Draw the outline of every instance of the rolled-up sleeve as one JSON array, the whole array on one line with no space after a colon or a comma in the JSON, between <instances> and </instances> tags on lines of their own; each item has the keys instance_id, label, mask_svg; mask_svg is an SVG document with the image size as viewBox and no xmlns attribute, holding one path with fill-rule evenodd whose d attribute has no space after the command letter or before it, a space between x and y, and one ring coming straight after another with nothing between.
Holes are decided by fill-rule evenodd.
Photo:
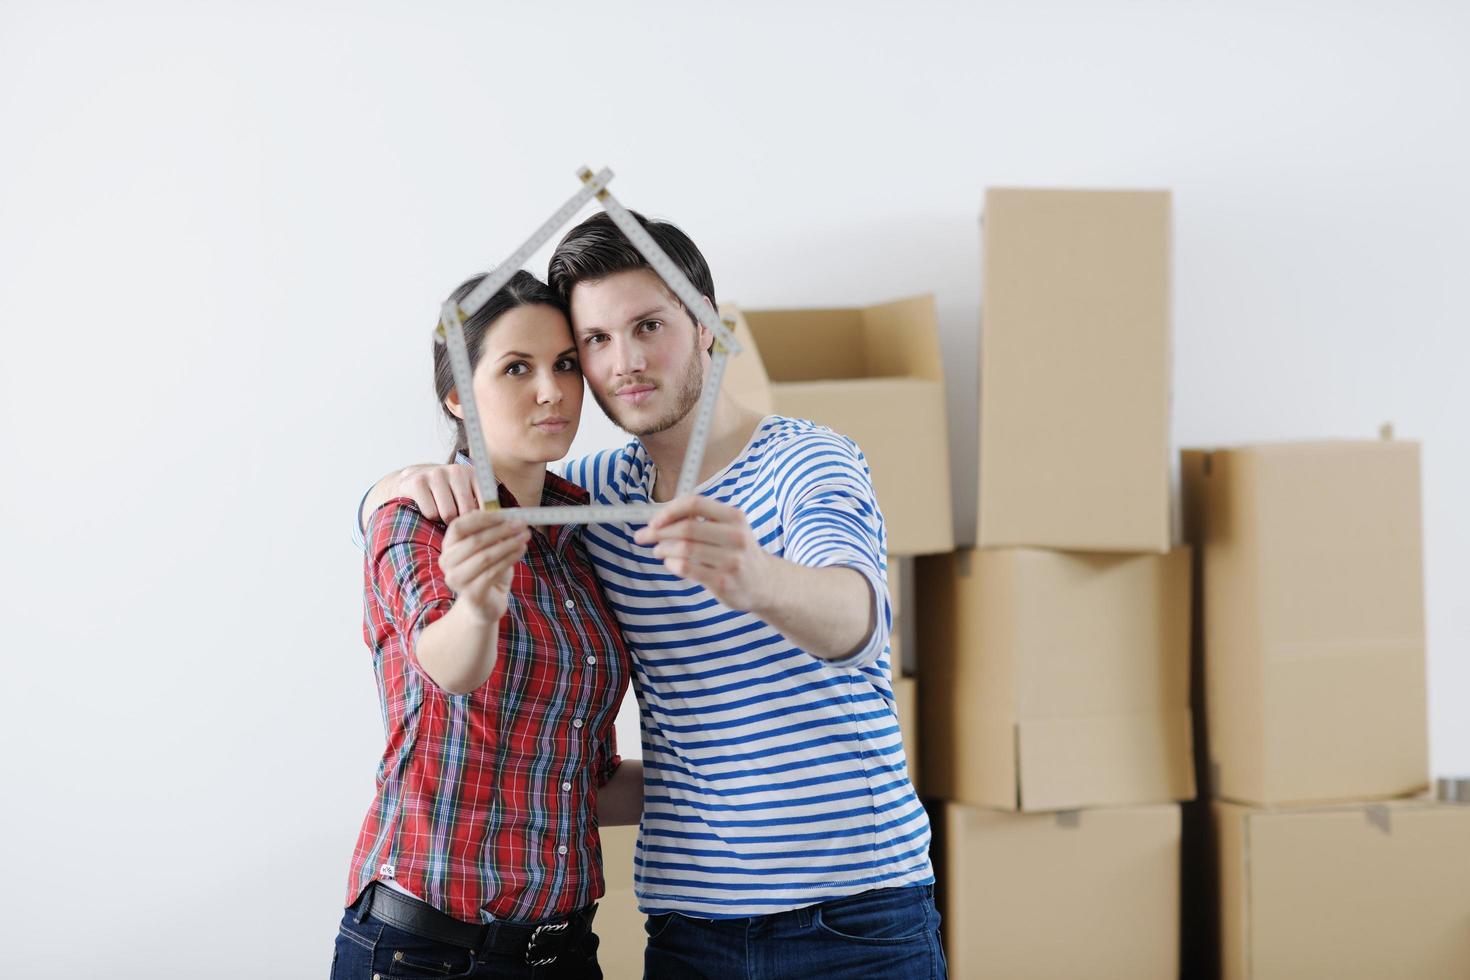
<instances>
[{"instance_id":1,"label":"rolled-up sleeve","mask_svg":"<svg viewBox=\"0 0 1470 980\"><path fill-rule=\"evenodd\" d=\"M366 529L367 557L371 579L381 607L393 628L404 638L407 654L415 669L423 673L416 654L418 637L426 627L445 614L452 605L454 594L445 582L439 565L444 533L443 525L425 518L411 502L405 499L395 499L378 508L369 518Z\"/></svg>"},{"instance_id":2,"label":"rolled-up sleeve","mask_svg":"<svg viewBox=\"0 0 1470 980\"><path fill-rule=\"evenodd\" d=\"M852 439L825 431L799 443L782 463L779 486L786 559L812 567L849 567L859 572L869 584L873 629L863 646L848 657L827 662L833 666L857 668L874 663L888 646L893 616L885 576L885 529L864 457Z\"/></svg>"}]
</instances>

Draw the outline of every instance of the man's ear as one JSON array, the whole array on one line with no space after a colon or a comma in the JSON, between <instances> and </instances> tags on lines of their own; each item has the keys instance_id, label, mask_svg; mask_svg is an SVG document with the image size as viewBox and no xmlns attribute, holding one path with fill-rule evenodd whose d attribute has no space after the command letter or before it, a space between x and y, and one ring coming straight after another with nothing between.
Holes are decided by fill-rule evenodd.
<instances>
[{"instance_id":1,"label":"man's ear","mask_svg":"<svg viewBox=\"0 0 1470 980\"><path fill-rule=\"evenodd\" d=\"M462 406L456 387L452 387L444 400L445 405L452 415L461 420L465 419Z\"/></svg>"},{"instance_id":2,"label":"man's ear","mask_svg":"<svg viewBox=\"0 0 1470 980\"><path fill-rule=\"evenodd\" d=\"M708 351L714 339L714 332L702 323L697 321L699 329L699 350ZM717 318L719 315L718 311L711 299L707 296L702 296L705 302L715 313Z\"/></svg>"}]
</instances>

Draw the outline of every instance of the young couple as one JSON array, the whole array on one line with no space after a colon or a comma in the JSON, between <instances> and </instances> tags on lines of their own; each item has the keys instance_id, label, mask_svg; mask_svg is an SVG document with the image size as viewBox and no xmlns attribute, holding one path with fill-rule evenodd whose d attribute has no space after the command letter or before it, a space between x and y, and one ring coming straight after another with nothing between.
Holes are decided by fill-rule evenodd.
<instances>
[{"instance_id":1,"label":"young couple","mask_svg":"<svg viewBox=\"0 0 1470 980\"><path fill-rule=\"evenodd\" d=\"M807 421L755 414L720 396L695 493L673 500L714 340L603 213L572 228L551 257L548 287L522 271L465 325L477 400L503 506L669 502L650 523L532 528L478 507L452 377L442 348L435 348L437 396L461 429L455 460L385 476L366 498L366 636L373 653L389 743L379 766L377 796L357 841L333 977L600 977L592 918L603 887L597 826L639 822L634 885L647 921L647 978L943 977L926 816L909 780L891 693L884 529L863 456L853 441ZM636 438L624 447L545 469L566 454L579 422L583 376L606 415ZM672 224L638 219L713 306L714 283L700 250ZM640 709L643 762L619 760L611 726L631 674Z\"/></svg>"}]
</instances>

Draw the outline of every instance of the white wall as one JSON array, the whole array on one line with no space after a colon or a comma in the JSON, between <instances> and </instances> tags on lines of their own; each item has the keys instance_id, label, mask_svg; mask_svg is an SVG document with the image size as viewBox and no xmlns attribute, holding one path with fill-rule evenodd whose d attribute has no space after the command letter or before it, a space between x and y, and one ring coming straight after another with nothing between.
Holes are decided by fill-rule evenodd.
<instances>
[{"instance_id":1,"label":"white wall","mask_svg":"<svg viewBox=\"0 0 1470 980\"><path fill-rule=\"evenodd\" d=\"M1177 433L1180 443L1373 434L1384 419L1423 443L1434 768L1470 772L1469 464L1466 444L1470 242L1470 15L1462 4L919 3L557 4L214 3L108 5L11 1L0 7L0 383L5 468L0 500L11 519L4 563L3 894L7 969L38 977L324 977L353 838L370 794L380 726L360 625L360 569L348 530L360 489L387 466L442 455L427 367L436 300L463 274L498 260L575 188L575 167L612 165L625 203L679 221L708 252L721 296L752 305L856 304L932 290L938 297L949 364L959 526L972 535L979 202L987 184L1172 188L1176 193ZM590 407L581 446L616 437Z\"/></svg>"}]
</instances>

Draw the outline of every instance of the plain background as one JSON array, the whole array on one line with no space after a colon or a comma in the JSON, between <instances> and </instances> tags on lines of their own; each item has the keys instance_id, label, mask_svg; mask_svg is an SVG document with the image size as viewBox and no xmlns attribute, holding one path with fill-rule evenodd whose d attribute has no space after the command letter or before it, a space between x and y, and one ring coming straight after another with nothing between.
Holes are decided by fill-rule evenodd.
<instances>
[{"instance_id":1,"label":"plain background","mask_svg":"<svg viewBox=\"0 0 1470 980\"><path fill-rule=\"evenodd\" d=\"M31 3L0 4L0 391L3 406L4 612L0 767L4 969L21 977L325 977L353 839L367 803L382 733L361 631L360 560L350 535L354 507L367 482L391 467L445 454L427 367L436 302L463 275L500 260L574 190L577 166L611 166L624 203L678 221L707 251L721 297L751 306L864 304L925 292L937 294L947 358L957 519L962 540L973 536L980 204L986 185L1171 188L1175 193L1176 433L1180 445L1304 437L1372 437L1384 421L1423 443L1433 765L1439 773L1470 771L1470 599L1470 463L1466 451L1470 238L1470 11L1458 3L741 3L737 4ZM620 441L589 400L579 449Z\"/></svg>"}]
</instances>

